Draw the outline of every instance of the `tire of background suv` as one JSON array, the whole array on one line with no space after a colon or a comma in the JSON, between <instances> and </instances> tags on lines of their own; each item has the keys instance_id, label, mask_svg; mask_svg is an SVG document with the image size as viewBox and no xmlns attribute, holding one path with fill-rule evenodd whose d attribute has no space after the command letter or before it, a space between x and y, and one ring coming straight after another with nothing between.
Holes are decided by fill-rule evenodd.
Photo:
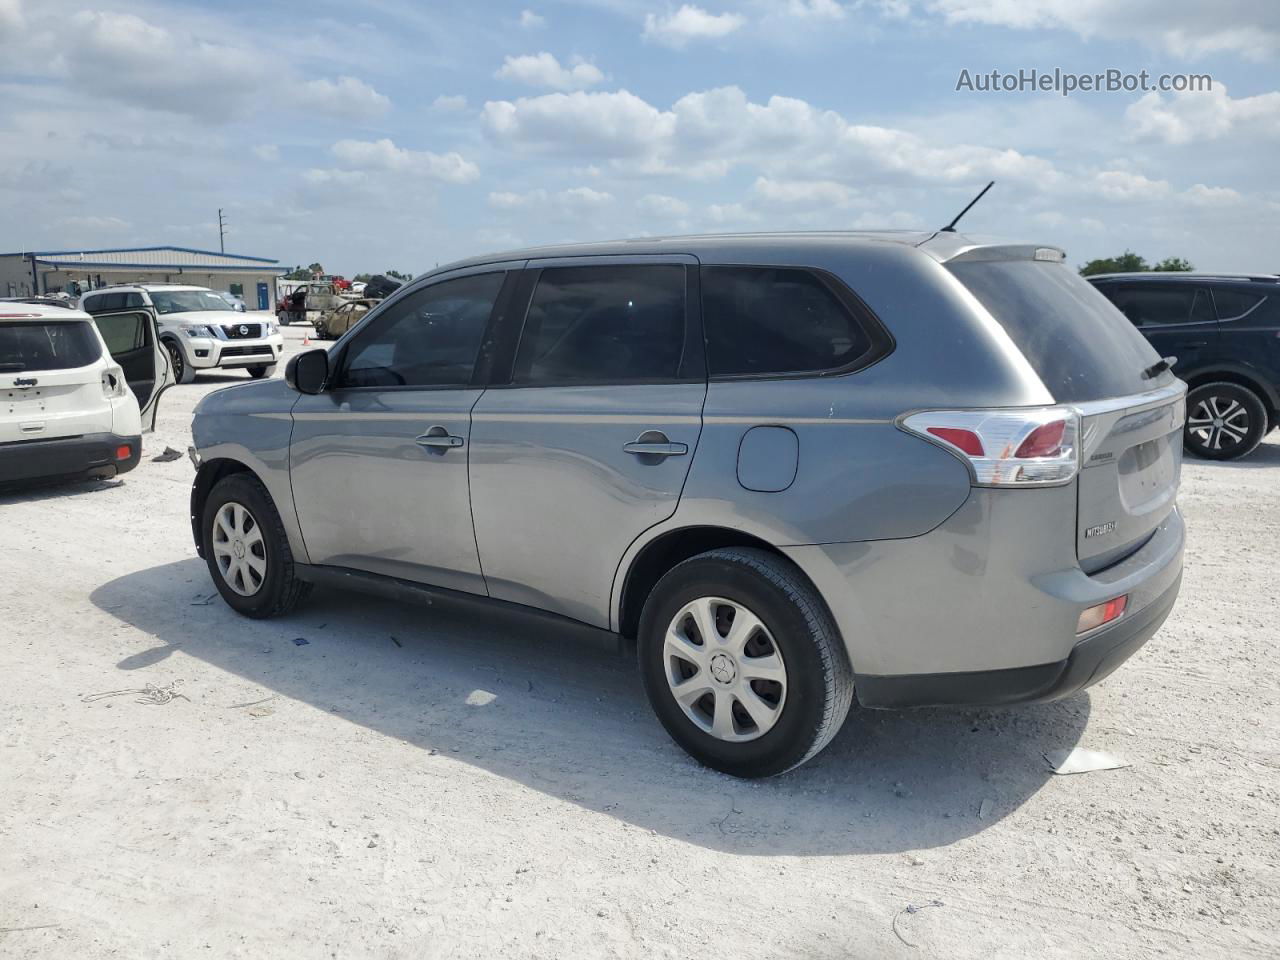
<instances>
[{"instance_id":1,"label":"tire of background suv","mask_svg":"<svg viewBox=\"0 0 1280 960\"><path fill-rule=\"evenodd\" d=\"M187 363L181 347L176 341L167 338L162 341L169 355L176 383L188 384L194 381L196 370Z\"/></svg>"},{"instance_id":2,"label":"tire of background suv","mask_svg":"<svg viewBox=\"0 0 1280 960\"><path fill-rule=\"evenodd\" d=\"M1184 445L1191 453L1203 459L1218 460L1236 459L1248 455L1258 446L1268 429L1268 416L1262 399L1250 389L1232 382L1215 382L1199 386L1190 391L1187 400L1187 420L1184 432ZM1227 426L1227 430L1221 430L1217 423ZM1225 421L1216 414L1226 414ZM1239 440L1235 439L1237 433L1243 434Z\"/></svg>"},{"instance_id":3,"label":"tire of background suv","mask_svg":"<svg viewBox=\"0 0 1280 960\"><path fill-rule=\"evenodd\" d=\"M256 476L248 473L236 473L222 479L212 489L205 503L201 522L203 553L211 576L219 592L228 605L243 615L260 619L282 615L291 611L310 591L310 584L297 578L293 558L280 517L266 488ZM248 585L256 588L247 594L232 584L246 582L223 573L229 547L233 556L241 551L235 546L237 540L246 547L242 553L254 553L265 565L265 572L260 581L251 580ZM219 533L215 533L215 522L223 510L230 506L233 514L237 506L248 513L249 521L231 525L239 528L228 538L225 526ZM236 536L242 529L245 535Z\"/></svg>"},{"instance_id":4,"label":"tire of background suv","mask_svg":"<svg viewBox=\"0 0 1280 960\"><path fill-rule=\"evenodd\" d=\"M254 379L261 379L273 376L277 368L276 364L262 365L248 367L247 370L250 376Z\"/></svg>"},{"instance_id":5,"label":"tire of background suv","mask_svg":"<svg viewBox=\"0 0 1280 960\"><path fill-rule=\"evenodd\" d=\"M824 602L796 567L777 555L754 548L725 548L704 553L678 564L659 581L645 603L638 634L638 656L642 680L654 712L673 739L700 763L733 776L752 778L779 775L809 760L829 743L845 720L853 700L853 673L837 629ZM668 653L667 632L674 627L688 636L697 631L691 614L678 621L677 616L704 599L711 599L717 634L699 666ZM744 655L715 664L716 645L731 633L731 624L719 620L735 607L756 615L764 631L755 630ZM733 703L733 736L755 737L734 742L710 732L716 699L726 697ZM763 733L747 715L742 698L754 692L776 704L777 713ZM710 692L689 708L682 706L673 691L672 675L676 671L706 685ZM769 681L750 680L747 688L732 686L761 671L752 660L776 654L782 660L784 683L770 688ZM738 722L740 717L748 720L745 730ZM700 724L691 714L703 717Z\"/></svg>"}]
</instances>

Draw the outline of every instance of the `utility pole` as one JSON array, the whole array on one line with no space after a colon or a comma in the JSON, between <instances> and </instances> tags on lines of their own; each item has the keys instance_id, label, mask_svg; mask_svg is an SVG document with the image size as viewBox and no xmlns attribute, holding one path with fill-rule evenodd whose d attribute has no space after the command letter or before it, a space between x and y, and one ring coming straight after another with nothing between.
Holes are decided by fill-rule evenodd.
<instances>
[{"instance_id":1,"label":"utility pole","mask_svg":"<svg viewBox=\"0 0 1280 960\"><path fill-rule=\"evenodd\" d=\"M225 231L226 225L222 208L218 208L218 213L219 234L220 242L220 252L225 253Z\"/></svg>"}]
</instances>

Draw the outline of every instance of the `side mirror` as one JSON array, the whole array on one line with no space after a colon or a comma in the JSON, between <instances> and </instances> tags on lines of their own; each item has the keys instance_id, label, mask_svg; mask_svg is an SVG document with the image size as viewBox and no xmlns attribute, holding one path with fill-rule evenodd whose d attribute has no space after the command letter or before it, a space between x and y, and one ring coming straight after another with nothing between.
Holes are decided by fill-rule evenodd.
<instances>
[{"instance_id":1,"label":"side mirror","mask_svg":"<svg viewBox=\"0 0 1280 960\"><path fill-rule=\"evenodd\" d=\"M329 373L329 361L327 349L313 349L296 355L289 360L286 366L285 379L289 386L300 393L314 395L323 392Z\"/></svg>"}]
</instances>

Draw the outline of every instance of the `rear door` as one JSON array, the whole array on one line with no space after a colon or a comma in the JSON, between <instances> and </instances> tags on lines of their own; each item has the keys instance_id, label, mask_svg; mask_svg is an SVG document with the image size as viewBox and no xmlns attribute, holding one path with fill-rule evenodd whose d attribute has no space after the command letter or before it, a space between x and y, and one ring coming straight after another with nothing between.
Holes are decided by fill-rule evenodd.
<instances>
[{"instance_id":1,"label":"rear door","mask_svg":"<svg viewBox=\"0 0 1280 960\"><path fill-rule=\"evenodd\" d=\"M637 535L674 514L699 438L707 384L697 293L697 261L691 257L579 258L531 263L522 280L522 302L529 304L506 338L515 347L472 412L470 473L476 539L490 595L558 613L598 626L608 627L610 593L618 562Z\"/></svg>"},{"instance_id":2,"label":"rear door","mask_svg":"<svg viewBox=\"0 0 1280 960\"><path fill-rule=\"evenodd\" d=\"M127 382L139 405L144 432L154 430L160 394L175 382L169 355L160 342L155 316L149 308L140 306L135 309L107 313L97 312L92 316L113 359L123 370Z\"/></svg>"},{"instance_id":3,"label":"rear door","mask_svg":"<svg viewBox=\"0 0 1280 960\"><path fill-rule=\"evenodd\" d=\"M1208 288L1199 284L1185 281L1164 283L1163 282L1110 282L1099 284L1099 288L1145 337L1162 357L1178 357L1177 373L1187 374L1218 358L1221 353L1219 327Z\"/></svg>"}]
</instances>

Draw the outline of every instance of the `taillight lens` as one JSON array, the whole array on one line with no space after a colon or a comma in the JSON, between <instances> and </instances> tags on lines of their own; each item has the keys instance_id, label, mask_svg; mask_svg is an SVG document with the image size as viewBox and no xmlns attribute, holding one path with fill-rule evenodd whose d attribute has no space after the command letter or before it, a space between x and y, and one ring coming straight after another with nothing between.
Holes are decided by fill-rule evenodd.
<instances>
[{"instance_id":1,"label":"taillight lens","mask_svg":"<svg viewBox=\"0 0 1280 960\"><path fill-rule=\"evenodd\" d=\"M902 418L899 422L903 429L940 444L965 460L971 468L976 486L1027 486L1059 484L1072 480L1078 469L1079 416L1073 409L1064 407L946 410L920 412Z\"/></svg>"},{"instance_id":2,"label":"taillight lens","mask_svg":"<svg viewBox=\"0 0 1280 960\"><path fill-rule=\"evenodd\" d=\"M122 444L117 447L115 451L115 459L118 461L124 461L130 459L134 453L131 446L126 444Z\"/></svg>"}]
</instances>

